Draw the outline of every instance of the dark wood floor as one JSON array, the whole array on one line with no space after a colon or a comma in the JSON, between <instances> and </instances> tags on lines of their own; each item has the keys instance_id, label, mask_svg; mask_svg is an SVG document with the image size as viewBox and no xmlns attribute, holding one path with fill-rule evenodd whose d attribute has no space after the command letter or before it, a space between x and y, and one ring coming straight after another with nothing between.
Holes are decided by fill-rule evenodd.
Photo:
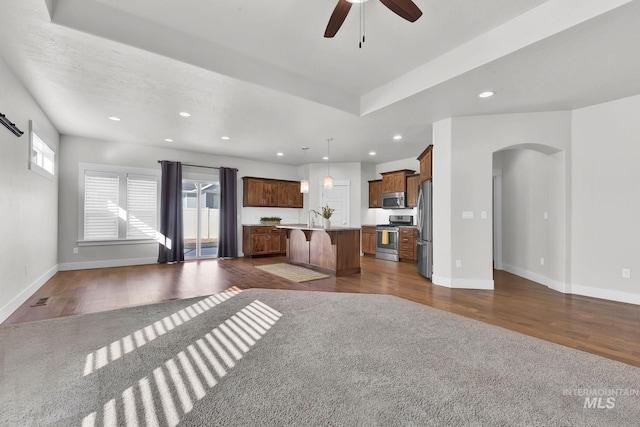
<instances>
[{"instance_id":1,"label":"dark wood floor","mask_svg":"<svg viewBox=\"0 0 640 427\"><path fill-rule=\"evenodd\" d=\"M59 272L3 323L5 325L160 302L169 300L207 295L236 286L240 288L268 288L341 292L390 294L491 324L640 367L640 306L560 293L536 283L502 271L495 271L495 291L451 289L433 285L417 273L415 265L379 260L372 257L362 257L362 274L334 277L303 283L297 283L271 275L253 267L257 265L284 262L284 257L254 259L201 260L169 265L152 265ZM41 307L31 307L39 298L51 297L49 304Z\"/></svg>"}]
</instances>

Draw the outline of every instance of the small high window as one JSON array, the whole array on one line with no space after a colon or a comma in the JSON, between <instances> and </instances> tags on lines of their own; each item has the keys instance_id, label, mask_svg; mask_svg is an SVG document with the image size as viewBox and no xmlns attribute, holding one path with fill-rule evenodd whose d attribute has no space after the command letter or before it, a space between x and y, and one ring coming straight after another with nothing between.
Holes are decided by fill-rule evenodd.
<instances>
[{"instance_id":1,"label":"small high window","mask_svg":"<svg viewBox=\"0 0 640 427\"><path fill-rule=\"evenodd\" d=\"M51 177L55 176L55 152L52 144L47 143L44 135L31 120L30 122L30 159L29 166L31 170L46 177Z\"/></svg>"}]
</instances>

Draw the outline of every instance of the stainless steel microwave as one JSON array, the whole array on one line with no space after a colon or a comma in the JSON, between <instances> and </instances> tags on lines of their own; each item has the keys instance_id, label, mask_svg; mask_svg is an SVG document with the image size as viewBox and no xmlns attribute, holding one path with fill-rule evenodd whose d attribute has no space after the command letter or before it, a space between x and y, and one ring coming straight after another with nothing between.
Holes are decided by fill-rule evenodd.
<instances>
[{"instance_id":1,"label":"stainless steel microwave","mask_svg":"<svg viewBox=\"0 0 640 427\"><path fill-rule=\"evenodd\" d=\"M405 192L395 192L391 193L382 193L382 208L387 209L402 209L406 208L405 201Z\"/></svg>"}]
</instances>

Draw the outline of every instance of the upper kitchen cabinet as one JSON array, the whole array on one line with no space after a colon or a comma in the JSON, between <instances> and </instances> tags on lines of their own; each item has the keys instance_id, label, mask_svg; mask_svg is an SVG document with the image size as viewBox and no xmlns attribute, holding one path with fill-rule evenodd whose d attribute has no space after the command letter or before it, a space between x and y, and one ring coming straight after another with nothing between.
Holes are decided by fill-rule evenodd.
<instances>
[{"instance_id":1,"label":"upper kitchen cabinet","mask_svg":"<svg viewBox=\"0 0 640 427\"><path fill-rule=\"evenodd\" d=\"M415 174L407 177L406 182L406 207L417 207L418 191L420 179L420 174Z\"/></svg>"},{"instance_id":2,"label":"upper kitchen cabinet","mask_svg":"<svg viewBox=\"0 0 640 427\"><path fill-rule=\"evenodd\" d=\"M382 193L406 192L406 182L407 176L412 174L416 171L404 169L402 170L381 173L382 177Z\"/></svg>"},{"instance_id":3,"label":"upper kitchen cabinet","mask_svg":"<svg viewBox=\"0 0 640 427\"><path fill-rule=\"evenodd\" d=\"M382 192L382 180L373 180L369 182L369 208L380 208L382 205L382 200L381 196Z\"/></svg>"},{"instance_id":4,"label":"upper kitchen cabinet","mask_svg":"<svg viewBox=\"0 0 640 427\"><path fill-rule=\"evenodd\" d=\"M278 207L282 207L303 208L303 195L300 191L300 181L277 181Z\"/></svg>"},{"instance_id":5,"label":"upper kitchen cabinet","mask_svg":"<svg viewBox=\"0 0 640 427\"><path fill-rule=\"evenodd\" d=\"M420 163L420 180L419 178L420 183L424 182L424 181L432 179L432 151L433 145L429 145L418 157L417 159Z\"/></svg>"},{"instance_id":6,"label":"upper kitchen cabinet","mask_svg":"<svg viewBox=\"0 0 640 427\"><path fill-rule=\"evenodd\" d=\"M243 207L278 207L303 208L303 200L300 191L300 183L297 181L289 181L251 177L243 177Z\"/></svg>"}]
</instances>

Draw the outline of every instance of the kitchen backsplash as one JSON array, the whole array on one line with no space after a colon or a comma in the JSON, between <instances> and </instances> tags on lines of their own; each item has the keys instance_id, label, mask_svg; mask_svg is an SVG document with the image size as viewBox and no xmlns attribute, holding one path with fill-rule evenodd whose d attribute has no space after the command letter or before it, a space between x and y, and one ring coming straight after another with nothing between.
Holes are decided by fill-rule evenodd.
<instances>
[{"instance_id":1,"label":"kitchen backsplash","mask_svg":"<svg viewBox=\"0 0 640 427\"><path fill-rule=\"evenodd\" d=\"M301 209L283 208L270 208L248 207L243 207L241 211L241 224L260 224L260 217L270 217L277 216L282 218L281 224L297 224L301 222L300 215Z\"/></svg>"},{"instance_id":2,"label":"kitchen backsplash","mask_svg":"<svg viewBox=\"0 0 640 427\"><path fill-rule=\"evenodd\" d=\"M375 211L376 224L383 224L388 223L389 217L391 215L404 215L413 216L413 224L417 224L416 223L417 208L409 208L405 209L370 209Z\"/></svg>"}]
</instances>

